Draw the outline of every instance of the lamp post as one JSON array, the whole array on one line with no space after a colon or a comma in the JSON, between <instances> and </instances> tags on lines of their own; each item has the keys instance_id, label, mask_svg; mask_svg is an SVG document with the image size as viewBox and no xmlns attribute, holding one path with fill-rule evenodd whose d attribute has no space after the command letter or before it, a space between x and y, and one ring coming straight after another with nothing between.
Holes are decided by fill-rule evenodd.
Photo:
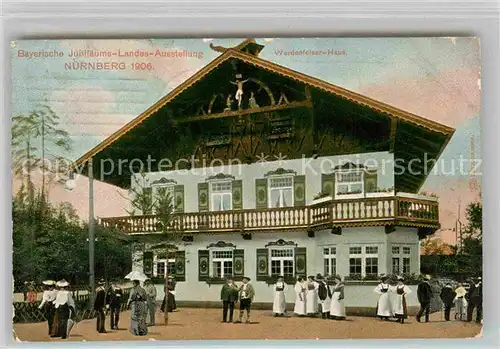
<instances>
[{"instance_id":1,"label":"lamp post","mask_svg":"<svg viewBox=\"0 0 500 349\"><path fill-rule=\"evenodd\" d=\"M89 253L89 285L90 307L92 307L94 302L95 290L95 281L94 258L95 260L94 248L96 239L95 238L95 228L94 205L93 166L93 161L90 157L88 164L89 192L89 218L88 231ZM65 183L65 190L72 191L76 186L74 179L74 174L72 171L69 175L69 179Z\"/></svg>"},{"instance_id":2,"label":"lamp post","mask_svg":"<svg viewBox=\"0 0 500 349\"><path fill-rule=\"evenodd\" d=\"M90 157L88 165L89 191L89 275L90 297L90 307L92 307L94 303L95 285L94 256L95 234L95 228L94 205L94 198L93 175L93 159Z\"/></svg>"}]
</instances>

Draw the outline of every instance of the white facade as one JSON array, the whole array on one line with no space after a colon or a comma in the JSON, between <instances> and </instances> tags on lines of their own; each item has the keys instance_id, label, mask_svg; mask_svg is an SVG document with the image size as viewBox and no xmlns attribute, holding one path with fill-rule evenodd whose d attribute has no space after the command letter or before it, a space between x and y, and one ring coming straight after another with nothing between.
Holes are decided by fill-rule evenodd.
<instances>
[{"instance_id":1,"label":"white facade","mask_svg":"<svg viewBox=\"0 0 500 349\"><path fill-rule=\"evenodd\" d=\"M176 284L176 297L178 301L219 302L221 283L214 282L214 278L221 278L226 274L235 274L235 250L244 262L238 276L249 276L256 291L254 302L272 303L273 289L267 281L262 281L262 272L258 278L258 265L263 257L267 260L267 273L269 277L290 272L292 277L298 275L332 275L339 274L344 278L363 279L368 276L375 280L379 274L416 274L420 273L419 244L417 228L396 226L394 231L388 233L382 225L376 226L342 227L340 235L333 234L331 229L318 230L312 235L303 230L257 229L253 228L250 239L238 232L206 234L192 234L193 242L183 242L178 248L183 255L184 279ZM368 198L385 198L394 196L394 171L393 154L384 152L345 156L337 156L257 163L246 165L207 167L187 171L169 171L149 173L132 181L132 185L153 186L160 181L166 186L183 186L183 213L196 213L199 209L199 183L207 182L208 178L219 174L230 175L230 180L242 180L242 210L256 210L256 179L267 179L269 172L280 168L294 176L305 176L305 206L316 203L315 196L322 191L322 174L332 174L334 167L350 162L377 171L376 184L377 192L337 195L337 200ZM378 296L373 292L374 284L346 283L346 307L375 307ZM212 186L209 179L208 193L209 211L231 210L231 190L222 185ZM294 206L292 189L292 203L286 192L271 193L273 183L269 180L267 204L285 202L289 206ZM166 270L166 256L159 257L153 250L153 277ZM306 261L305 269L297 274L297 249L301 249ZM289 284L286 293L287 304L295 301L293 285ZM200 278L200 262L205 257L209 275ZM143 269L140 250L134 257L134 268ZM271 245L280 239L291 244L278 247ZM409 305L416 305L416 297L413 293L408 300ZM380 210L395 211L394 207L381 205ZM348 215L361 208L357 206L349 206ZM277 186L287 189L289 182L283 180ZM159 298L163 297L163 285L158 284ZM262 257L263 249L268 249L268 255ZM222 183L225 181L216 179L212 183ZM217 242L222 242L221 247L214 246ZM273 178L286 178L287 174ZM278 248L283 252L270 252Z\"/></svg>"}]
</instances>

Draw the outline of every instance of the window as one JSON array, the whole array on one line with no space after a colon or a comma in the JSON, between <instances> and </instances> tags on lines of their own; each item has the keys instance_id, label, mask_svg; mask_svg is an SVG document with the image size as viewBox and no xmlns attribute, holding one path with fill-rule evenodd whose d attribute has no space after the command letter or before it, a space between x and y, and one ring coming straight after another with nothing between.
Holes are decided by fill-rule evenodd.
<instances>
[{"instance_id":1,"label":"window","mask_svg":"<svg viewBox=\"0 0 500 349\"><path fill-rule=\"evenodd\" d=\"M294 205L293 198L293 178L291 175L286 177L273 177L269 178L269 204L271 208L290 207Z\"/></svg>"},{"instance_id":2,"label":"window","mask_svg":"<svg viewBox=\"0 0 500 349\"><path fill-rule=\"evenodd\" d=\"M229 275L233 275L233 250L213 250L212 253L212 267L213 265L212 273L212 277L217 278L223 278Z\"/></svg>"},{"instance_id":3,"label":"window","mask_svg":"<svg viewBox=\"0 0 500 349\"><path fill-rule=\"evenodd\" d=\"M336 173L336 192L338 195L355 194L359 194L363 193L364 186L363 179L363 172L358 170L354 171L348 171L340 172Z\"/></svg>"},{"instance_id":4,"label":"window","mask_svg":"<svg viewBox=\"0 0 500 349\"><path fill-rule=\"evenodd\" d=\"M399 274L400 272L400 258L398 257L393 257L392 260L392 273L395 274Z\"/></svg>"},{"instance_id":5,"label":"window","mask_svg":"<svg viewBox=\"0 0 500 349\"><path fill-rule=\"evenodd\" d=\"M153 201L155 210L156 212L156 207L158 204L158 200L162 197L166 197L167 193L169 195L171 202L172 207L173 211L175 209L174 198L174 185L153 185L152 188Z\"/></svg>"},{"instance_id":6,"label":"window","mask_svg":"<svg viewBox=\"0 0 500 349\"><path fill-rule=\"evenodd\" d=\"M407 246L392 246L392 273L397 274L407 274L411 272L411 261L410 257L411 253L411 247Z\"/></svg>"},{"instance_id":7,"label":"window","mask_svg":"<svg viewBox=\"0 0 500 349\"><path fill-rule=\"evenodd\" d=\"M349 275L352 277L359 277L374 276L378 275L378 246L351 246L349 249Z\"/></svg>"},{"instance_id":8,"label":"window","mask_svg":"<svg viewBox=\"0 0 500 349\"><path fill-rule=\"evenodd\" d=\"M332 276L336 275L336 247L326 247L323 249L324 265L324 275L327 276Z\"/></svg>"},{"instance_id":9,"label":"window","mask_svg":"<svg viewBox=\"0 0 500 349\"><path fill-rule=\"evenodd\" d=\"M157 262L156 267L156 276L159 277L166 275L165 274L165 262Z\"/></svg>"},{"instance_id":10,"label":"window","mask_svg":"<svg viewBox=\"0 0 500 349\"><path fill-rule=\"evenodd\" d=\"M217 182L211 182L211 205L212 211L226 211L232 209L232 181L219 181Z\"/></svg>"},{"instance_id":11,"label":"window","mask_svg":"<svg viewBox=\"0 0 500 349\"><path fill-rule=\"evenodd\" d=\"M271 276L275 276L294 277L294 250L290 248L286 248L282 249L270 249L270 256Z\"/></svg>"},{"instance_id":12,"label":"window","mask_svg":"<svg viewBox=\"0 0 500 349\"><path fill-rule=\"evenodd\" d=\"M406 274L410 273L410 258L403 258L403 273Z\"/></svg>"},{"instance_id":13,"label":"window","mask_svg":"<svg viewBox=\"0 0 500 349\"><path fill-rule=\"evenodd\" d=\"M175 266L175 258L171 258L167 260L167 259L165 255L158 254L156 257L156 274L153 275L160 278L165 278L165 271L166 273L167 271L168 275L175 275L176 271Z\"/></svg>"}]
</instances>

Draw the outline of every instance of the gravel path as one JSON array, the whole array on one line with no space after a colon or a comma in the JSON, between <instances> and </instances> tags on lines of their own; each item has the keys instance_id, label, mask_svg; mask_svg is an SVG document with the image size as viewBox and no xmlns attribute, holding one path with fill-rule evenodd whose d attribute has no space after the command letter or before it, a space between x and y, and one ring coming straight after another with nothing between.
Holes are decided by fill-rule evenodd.
<instances>
[{"instance_id":1,"label":"gravel path","mask_svg":"<svg viewBox=\"0 0 500 349\"><path fill-rule=\"evenodd\" d=\"M172 339L177 340L222 339L361 339L384 338L463 338L476 336L481 331L481 326L474 323L468 323L455 321L447 322L442 321L440 313L432 314L430 323L419 323L412 318L402 325L398 323L380 321L374 318L362 317L350 317L345 321L340 321L293 317L287 318L276 318L271 316L270 312L257 310L252 311L252 324L243 324L221 323L221 310L213 309L194 309L184 308L176 312L170 313L168 326L163 325L163 313L157 312L157 321L161 324L149 328L149 334L144 337L135 337L128 332L130 312L121 313L120 330L110 332L106 334L97 334L95 328L95 320L85 320L75 325L71 335L70 341L100 341L145 340L151 339L158 340ZM60 339L52 339L47 337L47 323L37 323L35 324L15 324L14 329L18 338L23 341L64 341ZM106 328L109 328L109 316L106 320Z\"/></svg>"}]
</instances>

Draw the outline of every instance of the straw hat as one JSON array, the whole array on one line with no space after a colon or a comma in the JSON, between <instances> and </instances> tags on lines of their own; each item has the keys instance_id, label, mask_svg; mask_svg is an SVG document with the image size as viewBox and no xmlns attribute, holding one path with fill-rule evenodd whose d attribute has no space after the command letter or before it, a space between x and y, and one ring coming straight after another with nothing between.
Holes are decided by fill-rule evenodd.
<instances>
[{"instance_id":1,"label":"straw hat","mask_svg":"<svg viewBox=\"0 0 500 349\"><path fill-rule=\"evenodd\" d=\"M52 286L56 284L56 282L52 280L46 280L41 282L43 283L41 284L48 286Z\"/></svg>"},{"instance_id":2,"label":"straw hat","mask_svg":"<svg viewBox=\"0 0 500 349\"><path fill-rule=\"evenodd\" d=\"M56 284L56 286L61 287L68 287L69 285L69 283L65 280L64 279L59 281Z\"/></svg>"}]
</instances>

